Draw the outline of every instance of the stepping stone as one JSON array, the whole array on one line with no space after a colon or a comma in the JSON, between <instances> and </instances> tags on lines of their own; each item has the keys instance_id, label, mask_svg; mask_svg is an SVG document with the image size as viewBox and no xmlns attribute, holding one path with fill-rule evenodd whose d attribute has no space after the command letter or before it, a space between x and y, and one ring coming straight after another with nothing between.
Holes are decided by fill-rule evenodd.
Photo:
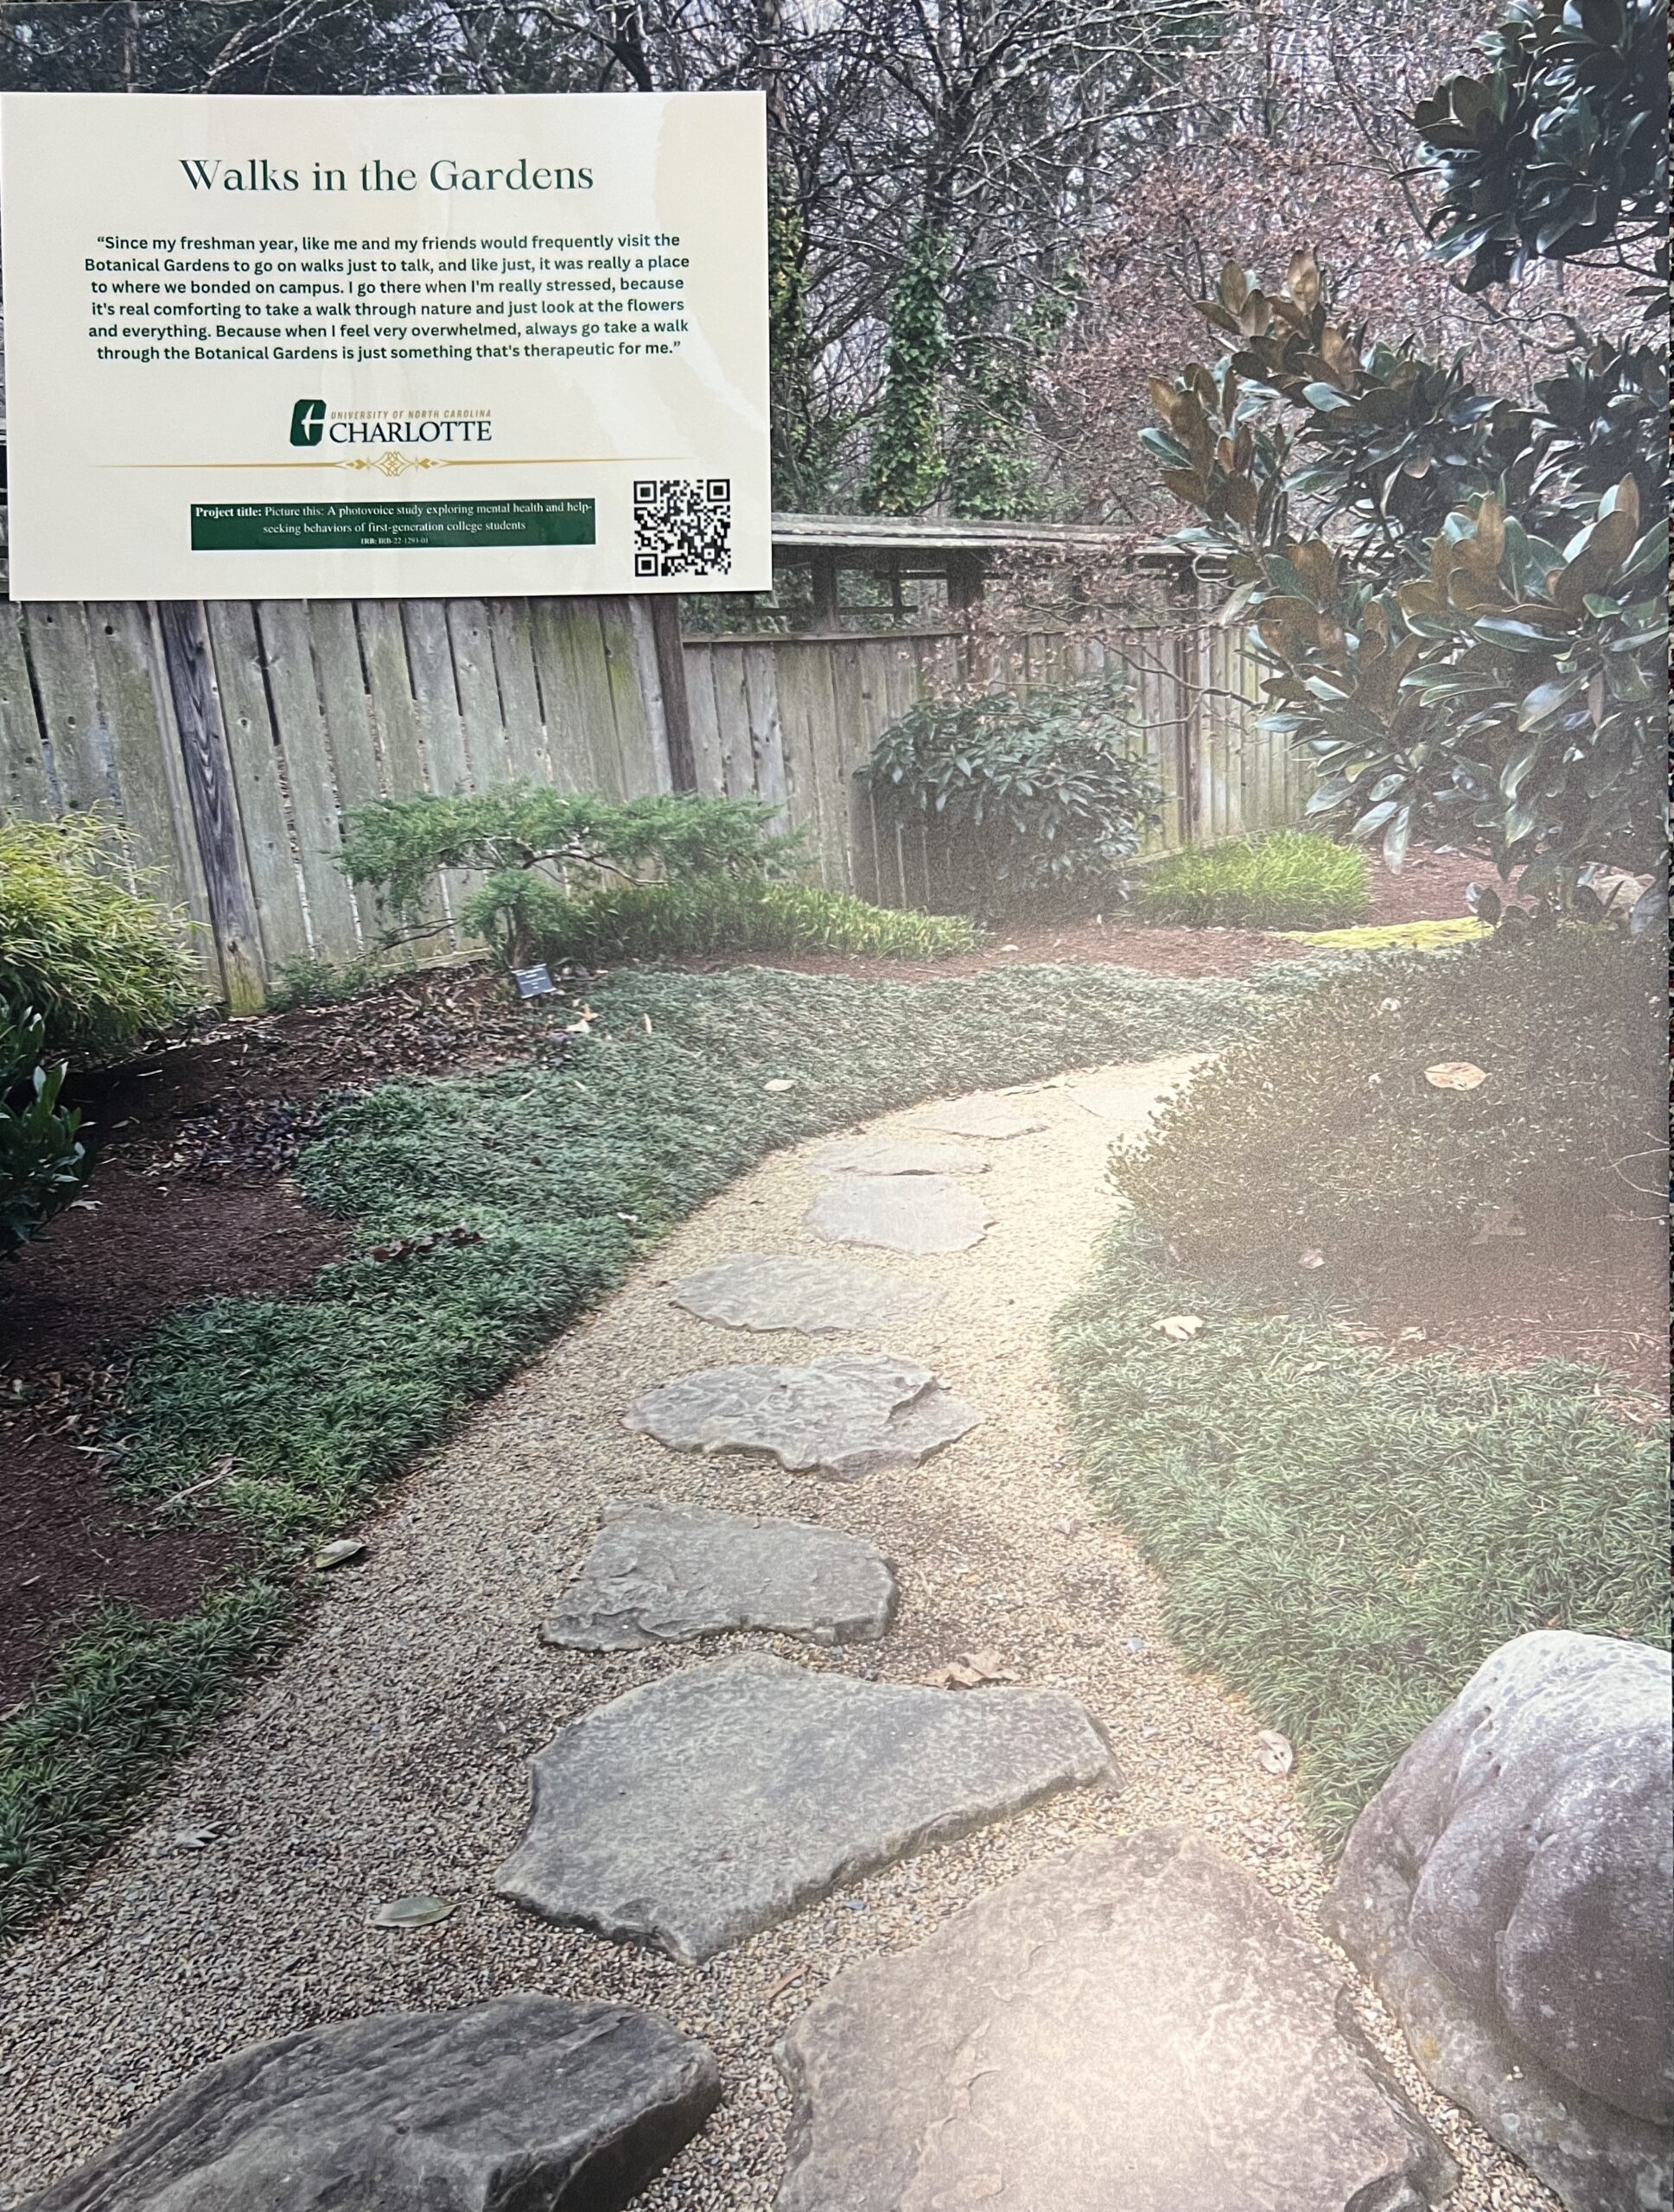
<instances>
[{"instance_id":1,"label":"stepping stone","mask_svg":"<svg viewBox=\"0 0 1674 2212\"><path fill-rule=\"evenodd\" d=\"M1155 1830L1091 1842L988 1893L913 1949L843 1971L793 2024L778 2055L796 2097L778 2212L918 2212L982 2205L1041 2212L1423 2212L1457 2183L1458 2170L1354 2031L1339 1978L1321 1948L1242 1870L1184 1832Z\"/></svg>"},{"instance_id":2,"label":"stepping stone","mask_svg":"<svg viewBox=\"0 0 1674 2212\"><path fill-rule=\"evenodd\" d=\"M603 1524L579 1576L542 1632L548 1644L592 1650L619 1650L744 1628L800 1636L821 1643L875 1639L887 1632L898 1595L894 1571L877 1547L866 1539L790 1519L755 1519L689 1504L615 1503L605 1505Z\"/></svg>"},{"instance_id":3,"label":"stepping stone","mask_svg":"<svg viewBox=\"0 0 1674 2212\"><path fill-rule=\"evenodd\" d=\"M922 1111L918 1117L926 1127L958 1136L1005 1141L1047 1128L1047 1121L1022 1106L999 1097L979 1097L934 1106Z\"/></svg>"},{"instance_id":4,"label":"stepping stone","mask_svg":"<svg viewBox=\"0 0 1674 2212\"><path fill-rule=\"evenodd\" d=\"M830 1242L864 1244L918 1255L968 1249L980 1241L996 1217L964 1184L941 1175L888 1176L843 1173L836 1177L803 1217L806 1227Z\"/></svg>"},{"instance_id":5,"label":"stepping stone","mask_svg":"<svg viewBox=\"0 0 1674 2212\"><path fill-rule=\"evenodd\" d=\"M836 1888L930 1844L961 1834L1064 1788L1114 1778L1104 1736L1079 1703L1057 1689L1007 1688L964 1694L878 1683L802 1668L766 1654L748 1654L671 1674L581 1716L532 1760L533 1812L526 1839L499 1871L495 1887L549 1918L655 1945L687 1965L699 1963Z\"/></svg>"},{"instance_id":6,"label":"stepping stone","mask_svg":"<svg viewBox=\"0 0 1674 2212\"><path fill-rule=\"evenodd\" d=\"M34 2212L500 2212L515 2203L552 2212L619 2212L698 2131L720 2100L722 2081L712 2053L653 2014L523 1993L455 2012L389 2012L311 2029L248 2048L194 2075L91 2164L30 2202Z\"/></svg>"},{"instance_id":7,"label":"stepping stone","mask_svg":"<svg viewBox=\"0 0 1674 2212\"><path fill-rule=\"evenodd\" d=\"M976 1410L945 1390L931 1369L909 1360L882 1354L852 1354L799 1365L736 1364L701 1370L638 1395L624 1417L624 1426L678 1449L757 1451L770 1453L788 1471L818 1470L848 1479L920 1461L962 1436L981 1419Z\"/></svg>"},{"instance_id":8,"label":"stepping stone","mask_svg":"<svg viewBox=\"0 0 1674 2212\"><path fill-rule=\"evenodd\" d=\"M1124 1074L1109 1074L1073 1087L1068 1094L1082 1109L1101 1119L1138 1128L1149 1125L1163 1099L1159 1094L1183 1084L1212 1055L1188 1054L1140 1064Z\"/></svg>"},{"instance_id":9,"label":"stepping stone","mask_svg":"<svg viewBox=\"0 0 1674 2212\"><path fill-rule=\"evenodd\" d=\"M825 1145L811 1159L810 1166L819 1173L867 1173L880 1176L913 1176L987 1173L988 1159L971 1147L925 1139L885 1139L842 1138Z\"/></svg>"},{"instance_id":10,"label":"stepping stone","mask_svg":"<svg viewBox=\"0 0 1674 2212\"><path fill-rule=\"evenodd\" d=\"M782 1255L740 1255L722 1260L675 1284L672 1301L698 1317L755 1331L794 1330L811 1334L876 1330L916 1319L941 1301L942 1291L877 1269L841 1261Z\"/></svg>"}]
</instances>

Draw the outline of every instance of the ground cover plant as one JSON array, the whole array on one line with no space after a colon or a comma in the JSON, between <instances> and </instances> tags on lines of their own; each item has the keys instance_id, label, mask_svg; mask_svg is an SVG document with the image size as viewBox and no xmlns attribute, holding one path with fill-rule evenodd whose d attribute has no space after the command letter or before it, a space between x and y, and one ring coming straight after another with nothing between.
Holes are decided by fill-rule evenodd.
<instances>
[{"instance_id":1,"label":"ground cover plant","mask_svg":"<svg viewBox=\"0 0 1674 2212\"><path fill-rule=\"evenodd\" d=\"M1135 897L1139 918L1157 923L1280 931L1317 931L1348 926L1364 920L1371 906L1370 870L1364 853L1325 837L1300 831L1281 831L1267 837L1173 852L1148 868Z\"/></svg>"},{"instance_id":2,"label":"ground cover plant","mask_svg":"<svg viewBox=\"0 0 1674 2212\"><path fill-rule=\"evenodd\" d=\"M1112 1234L1093 1278L1058 1320L1059 1362L1090 1483L1167 1578L1169 1626L1187 1656L1248 1693L1263 1720L1299 1745L1301 1787L1321 1840L1334 1849L1395 1760L1493 1648L1523 1631L1549 1625L1665 1643L1665 1450L1601 1407L1598 1371L1550 1363L1508 1372L1480 1371L1446 1354L1395 1363L1346 1339L1321 1309L1261 1313L1233 1286L1185 1275L1140 1229L1126 1224ZM1157 1320L1182 1315L1200 1324L1193 1333L1159 1332Z\"/></svg>"},{"instance_id":3,"label":"ground cover plant","mask_svg":"<svg viewBox=\"0 0 1674 2212\"><path fill-rule=\"evenodd\" d=\"M1438 954L1382 954L1327 981L1235 1046L1161 1116L1152 1142L1121 1152L1111 1170L1119 1188L1182 1255L1291 1278L1303 1253L1346 1269L1397 1249L1461 1244L1511 1209L1542 1226L1654 1209L1665 1155L1665 1103L1660 1050L1663 957L1652 939L1627 940L1607 927L1560 927L1515 944L1486 942Z\"/></svg>"},{"instance_id":4,"label":"ground cover plant","mask_svg":"<svg viewBox=\"0 0 1674 2212\"><path fill-rule=\"evenodd\" d=\"M1072 685L920 702L882 735L862 773L882 811L926 836L939 906L983 918L1079 904L1084 908L1117 903L1125 893L1124 864L1137 853L1143 830L1154 821L1160 793L1138 750L1139 735L1130 689L1118 675Z\"/></svg>"},{"instance_id":5,"label":"ground cover plant","mask_svg":"<svg viewBox=\"0 0 1674 2212\"><path fill-rule=\"evenodd\" d=\"M16 1016L0 997L0 1261L15 1252L74 1196L86 1179L89 1160L78 1134L81 1117L60 1102L67 1070L63 1061L52 1065L45 1060L45 1023L31 1011Z\"/></svg>"},{"instance_id":6,"label":"ground cover plant","mask_svg":"<svg viewBox=\"0 0 1674 2212\"><path fill-rule=\"evenodd\" d=\"M773 1147L933 1094L990 1087L1080 1065L1224 1045L1254 1015L1262 994L1235 982L1180 982L1111 965L1001 969L971 979L907 986L749 969L714 976L627 974L599 990L562 1061L451 1079L393 1082L335 1109L294 1169L312 1199L354 1224L358 1255L321 1271L305 1297L223 1300L168 1320L138 1361L125 1402L122 1478L137 1505L167 1525L209 1510L233 1516L249 1538L245 1564L191 1615L169 1622L106 1615L69 1649L32 1704L0 1730L0 1931L17 1928L120 1824L125 1802L225 1698L238 1671L280 1633L297 1600L296 1566L312 1540L339 1532L373 1490L613 1284L655 1237Z\"/></svg>"},{"instance_id":7,"label":"ground cover plant","mask_svg":"<svg viewBox=\"0 0 1674 2212\"><path fill-rule=\"evenodd\" d=\"M114 830L88 817L73 816L52 822L18 821L0 826L0 996L19 1014L30 1008L42 1019L49 1053L106 1054L169 1029L203 997L188 952L186 925L141 886L137 893L122 879L122 846Z\"/></svg>"}]
</instances>

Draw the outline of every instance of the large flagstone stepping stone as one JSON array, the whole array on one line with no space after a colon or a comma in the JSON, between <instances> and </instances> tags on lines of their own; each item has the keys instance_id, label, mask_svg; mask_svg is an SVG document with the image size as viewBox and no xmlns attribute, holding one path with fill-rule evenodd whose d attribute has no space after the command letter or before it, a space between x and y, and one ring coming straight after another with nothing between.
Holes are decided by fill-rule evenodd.
<instances>
[{"instance_id":1,"label":"large flagstone stepping stone","mask_svg":"<svg viewBox=\"0 0 1674 2212\"><path fill-rule=\"evenodd\" d=\"M881 1176L910 1176L986 1173L990 1165L984 1155L971 1147L928 1139L850 1138L835 1139L811 1158L810 1166L818 1173L866 1173Z\"/></svg>"},{"instance_id":2,"label":"large flagstone stepping stone","mask_svg":"<svg viewBox=\"0 0 1674 2212\"><path fill-rule=\"evenodd\" d=\"M624 1417L624 1426L679 1449L758 1451L769 1453L790 1471L822 1471L848 1479L917 1462L964 1434L980 1418L976 1410L945 1389L932 1370L918 1363L883 1354L856 1353L799 1365L735 1364L697 1371L638 1395Z\"/></svg>"},{"instance_id":3,"label":"large flagstone stepping stone","mask_svg":"<svg viewBox=\"0 0 1674 2212\"><path fill-rule=\"evenodd\" d=\"M604 1507L603 1524L578 1578L542 1632L550 1644L592 1650L626 1649L733 1630L755 1630L800 1636L821 1643L875 1639L886 1633L896 1604L896 1580L888 1561L870 1541L797 1520L752 1518L689 1504L614 1502Z\"/></svg>"},{"instance_id":4,"label":"large flagstone stepping stone","mask_svg":"<svg viewBox=\"0 0 1674 2212\"><path fill-rule=\"evenodd\" d=\"M1047 1128L1047 1121L1022 1104L999 1097L979 1097L936 1105L921 1110L916 1118L926 1127L954 1135L977 1139L1009 1140Z\"/></svg>"},{"instance_id":5,"label":"large flagstone stepping stone","mask_svg":"<svg viewBox=\"0 0 1674 2212\"><path fill-rule=\"evenodd\" d=\"M804 1217L805 1226L829 1242L863 1244L917 1255L965 1249L978 1243L996 1217L964 1183L942 1175L897 1176L843 1173L836 1175Z\"/></svg>"},{"instance_id":6,"label":"large flagstone stepping stone","mask_svg":"<svg viewBox=\"0 0 1674 2212\"><path fill-rule=\"evenodd\" d=\"M793 2024L778 2054L796 2098L779 2212L930 2212L977 2206L1008 2212L1424 2212L1455 2183L1458 2171L1349 2024L1340 1979L1323 1952L1252 1879L1201 1841L1181 1832L1155 1830L1091 1842L990 1892L913 1949L844 1970Z\"/></svg>"},{"instance_id":7,"label":"large flagstone stepping stone","mask_svg":"<svg viewBox=\"0 0 1674 2212\"><path fill-rule=\"evenodd\" d=\"M786 1255L739 1255L725 1259L679 1281L673 1287L673 1302L701 1318L755 1331L795 1330L810 1335L877 1330L918 1319L942 1300L941 1290L853 1262Z\"/></svg>"},{"instance_id":8,"label":"large flagstone stepping stone","mask_svg":"<svg viewBox=\"0 0 1674 2212\"><path fill-rule=\"evenodd\" d=\"M767 1654L748 1654L672 1674L581 1716L532 1760L533 1810L525 1840L497 1872L496 1888L551 1918L653 1944L686 1964L697 1964L838 1886L932 1843L964 1834L1059 1789L1114 1778L1104 1738L1080 1704L1057 1689L1005 1688L968 1694L888 1684L807 1669Z\"/></svg>"},{"instance_id":9,"label":"large flagstone stepping stone","mask_svg":"<svg viewBox=\"0 0 1674 2212\"><path fill-rule=\"evenodd\" d=\"M1073 1086L1068 1095L1085 1110L1103 1120L1137 1128L1146 1126L1154 1119L1163 1093L1183 1084L1213 1056L1206 1054L1186 1054L1140 1064L1125 1071L1106 1074Z\"/></svg>"},{"instance_id":10,"label":"large flagstone stepping stone","mask_svg":"<svg viewBox=\"0 0 1674 2212\"><path fill-rule=\"evenodd\" d=\"M608 2005L517 1994L456 2012L390 2012L302 2031L245 2049L195 2075L94 2161L32 2201L32 2212L620 2212L701 2127L721 2098L721 2078L712 2053L656 2016Z\"/></svg>"}]
</instances>

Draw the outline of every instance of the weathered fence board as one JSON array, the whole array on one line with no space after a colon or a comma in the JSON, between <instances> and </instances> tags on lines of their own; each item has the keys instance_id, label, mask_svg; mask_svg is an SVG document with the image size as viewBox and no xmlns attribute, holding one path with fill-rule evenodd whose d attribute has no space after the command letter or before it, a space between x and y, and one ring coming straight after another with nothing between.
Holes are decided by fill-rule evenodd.
<instances>
[{"instance_id":1,"label":"weathered fence board","mask_svg":"<svg viewBox=\"0 0 1674 2212\"><path fill-rule=\"evenodd\" d=\"M199 923L207 974L236 1004L251 1004L283 963L305 954L341 964L375 944L382 923L368 894L349 887L338 863L347 817L377 798L487 789L515 777L618 798L669 789L694 769L700 791L760 798L805 835L813 878L888 903L921 904L936 895L922 829L890 819L856 774L883 731L921 698L1061 683L1122 665L1132 683L1138 741L1165 794L1152 849L1265 830L1298 817L1306 798L1306 766L1257 727L1255 669L1243 641L1173 603L1152 626L1032 630L1007 637L949 626L912 632L686 639L683 651L691 756L672 762L664 720L659 640L643 601L610 599L215 603L204 607L0 605L0 820L95 811L122 827L133 865ZM416 957L444 957L458 944L452 925L464 879L436 883Z\"/></svg>"}]
</instances>

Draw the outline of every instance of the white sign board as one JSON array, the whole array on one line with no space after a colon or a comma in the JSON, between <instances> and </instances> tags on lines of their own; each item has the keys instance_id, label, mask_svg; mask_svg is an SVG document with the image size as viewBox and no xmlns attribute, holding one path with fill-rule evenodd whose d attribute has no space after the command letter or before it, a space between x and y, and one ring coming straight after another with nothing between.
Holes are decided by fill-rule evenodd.
<instances>
[{"instance_id":1,"label":"white sign board","mask_svg":"<svg viewBox=\"0 0 1674 2212\"><path fill-rule=\"evenodd\" d=\"M765 118L761 95L743 93L349 98L0 94L0 252L3 252L12 599L34 600L461 596L763 589L770 587Z\"/></svg>"}]
</instances>

